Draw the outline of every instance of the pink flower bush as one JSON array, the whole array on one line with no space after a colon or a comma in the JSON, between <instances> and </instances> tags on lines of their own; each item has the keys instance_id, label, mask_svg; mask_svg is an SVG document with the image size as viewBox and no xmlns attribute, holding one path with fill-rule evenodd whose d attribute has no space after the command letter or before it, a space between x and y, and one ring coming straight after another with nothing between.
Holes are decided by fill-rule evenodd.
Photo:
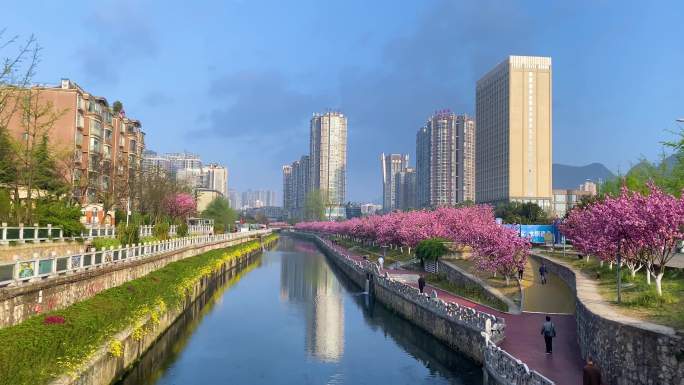
<instances>
[{"instance_id":1,"label":"pink flower bush","mask_svg":"<svg viewBox=\"0 0 684 385\"><path fill-rule=\"evenodd\" d=\"M614 262L618 253L620 253L622 261L630 270L633 275L644 266L647 271L647 278L649 285L651 276L655 278L657 293L662 294L661 280L664 274L664 267L674 255L674 250L678 241L684 238L684 195L679 199L665 193L654 185L649 183L650 192L649 196L623 189L617 197L608 196L602 201L596 202L586 208L573 210L561 225L561 230L573 243L574 247L584 253L594 255L603 261Z\"/></svg>"},{"instance_id":2,"label":"pink flower bush","mask_svg":"<svg viewBox=\"0 0 684 385\"><path fill-rule=\"evenodd\" d=\"M299 230L332 234L353 239L357 241L400 247L414 248L422 240L439 237L447 239L458 245L472 247L477 267L491 272L501 274L507 278L515 275L519 268L525 265L530 246L528 241L519 237L516 231L504 227L496 223L491 206L485 205L458 208L442 208L432 211L424 211L400 212L353 219L341 222L300 222L294 227Z\"/></svg>"},{"instance_id":3,"label":"pink flower bush","mask_svg":"<svg viewBox=\"0 0 684 385\"><path fill-rule=\"evenodd\" d=\"M175 218L182 218L184 219L190 216L195 214L196 210L196 202L190 194L185 193L181 193L173 196L169 197L164 201L164 205L165 209L169 215Z\"/></svg>"}]
</instances>

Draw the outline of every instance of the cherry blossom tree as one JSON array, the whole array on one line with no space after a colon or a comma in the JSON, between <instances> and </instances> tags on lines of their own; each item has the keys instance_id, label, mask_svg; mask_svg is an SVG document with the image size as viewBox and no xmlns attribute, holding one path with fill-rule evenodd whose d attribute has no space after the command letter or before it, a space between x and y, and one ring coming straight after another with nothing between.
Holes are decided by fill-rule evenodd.
<instances>
[{"instance_id":1,"label":"cherry blossom tree","mask_svg":"<svg viewBox=\"0 0 684 385\"><path fill-rule=\"evenodd\" d=\"M186 193L180 193L167 198L164 202L165 209L169 215L175 218L180 218L185 219L192 215L196 212L196 203L191 195Z\"/></svg>"}]
</instances>

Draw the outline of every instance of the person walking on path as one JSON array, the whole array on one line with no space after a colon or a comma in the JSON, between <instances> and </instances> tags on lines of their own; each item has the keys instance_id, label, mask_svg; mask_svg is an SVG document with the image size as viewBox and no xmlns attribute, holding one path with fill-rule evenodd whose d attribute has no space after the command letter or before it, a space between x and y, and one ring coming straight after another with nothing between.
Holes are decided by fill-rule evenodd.
<instances>
[{"instance_id":1,"label":"person walking on path","mask_svg":"<svg viewBox=\"0 0 684 385\"><path fill-rule=\"evenodd\" d=\"M603 385L600 372L598 368L594 364L591 355L587 355L587 363L583 369L583 385Z\"/></svg>"},{"instance_id":2,"label":"person walking on path","mask_svg":"<svg viewBox=\"0 0 684 385\"><path fill-rule=\"evenodd\" d=\"M424 277L421 275L420 274L418 281L418 285L420 293L423 293L426 281L425 283L425 281Z\"/></svg>"},{"instance_id":3,"label":"person walking on path","mask_svg":"<svg viewBox=\"0 0 684 385\"><path fill-rule=\"evenodd\" d=\"M541 333L544 337L546 348L546 354L552 354L552 340L556 335L555 327L551 320L550 316L546 316L546 320L543 324L541 329Z\"/></svg>"},{"instance_id":4,"label":"person walking on path","mask_svg":"<svg viewBox=\"0 0 684 385\"><path fill-rule=\"evenodd\" d=\"M547 269L544 263L542 262L541 266L539 267L539 271L541 279L541 283L544 284L548 283L547 282L546 273L547 275Z\"/></svg>"},{"instance_id":5,"label":"person walking on path","mask_svg":"<svg viewBox=\"0 0 684 385\"><path fill-rule=\"evenodd\" d=\"M518 279L521 280L523 279L524 268L522 266L518 268Z\"/></svg>"},{"instance_id":6,"label":"person walking on path","mask_svg":"<svg viewBox=\"0 0 684 385\"><path fill-rule=\"evenodd\" d=\"M381 255L378 259L378 263L379 265L380 271L382 271L384 267L384 259Z\"/></svg>"}]
</instances>

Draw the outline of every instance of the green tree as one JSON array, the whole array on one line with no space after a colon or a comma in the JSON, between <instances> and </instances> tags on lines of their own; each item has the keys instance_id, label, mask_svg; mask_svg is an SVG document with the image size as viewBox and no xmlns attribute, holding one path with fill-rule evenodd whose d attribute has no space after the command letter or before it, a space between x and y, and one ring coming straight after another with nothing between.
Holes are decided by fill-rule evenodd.
<instances>
[{"instance_id":1,"label":"green tree","mask_svg":"<svg viewBox=\"0 0 684 385\"><path fill-rule=\"evenodd\" d=\"M448 240L441 238L429 238L431 239L426 239L419 242L415 249L416 257L420 259L421 263L421 266L424 266L424 262L427 260L437 261L441 257L447 253L448 253L448 248L446 244Z\"/></svg>"},{"instance_id":2,"label":"green tree","mask_svg":"<svg viewBox=\"0 0 684 385\"><path fill-rule=\"evenodd\" d=\"M117 100L113 102L112 107L113 112L116 114L123 110L123 106L121 101Z\"/></svg>"},{"instance_id":3,"label":"green tree","mask_svg":"<svg viewBox=\"0 0 684 385\"><path fill-rule=\"evenodd\" d=\"M205 218L214 219L215 231L219 234L219 230L226 230L230 231L234 222L238 219L237 213L231 208L227 199L222 197L217 197L211 201L205 210L201 213L201 217Z\"/></svg>"},{"instance_id":4,"label":"green tree","mask_svg":"<svg viewBox=\"0 0 684 385\"><path fill-rule=\"evenodd\" d=\"M36 216L40 225L44 225L51 224L56 227L60 227L63 231L65 236L79 236L84 229L83 225L81 224L80 219L82 214L80 205L76 204L72 204L64 200L57 200L49 198L37 199L35 211Z\"/></svg>"},{"instance_id":5,"label":"green tree","mask_svg":"<svg viewBox=\"0 0 684 385\"><path fill-rule=\"evenodd\" d=\"M314 189L307 194L305 202L304 213L304 219L310 221L314 220L319 221L325 219L325 214L326 204L324 195L322 191L317 189Z\"/></svg>"},{"instance_id":6,"label":"green tree","mask_svg":"<svg viewBox=\"0 0 684 385\"><path fill-rule=\"evenodd\" d=\"M548 215L540 206L535 203L529 202L524 203L520 202L508 202L497 205L495 209L495 216L503 219L503 221L507 223L528 224L542 224L549 223L550 219Z\"/></svg>"}]
</instances>

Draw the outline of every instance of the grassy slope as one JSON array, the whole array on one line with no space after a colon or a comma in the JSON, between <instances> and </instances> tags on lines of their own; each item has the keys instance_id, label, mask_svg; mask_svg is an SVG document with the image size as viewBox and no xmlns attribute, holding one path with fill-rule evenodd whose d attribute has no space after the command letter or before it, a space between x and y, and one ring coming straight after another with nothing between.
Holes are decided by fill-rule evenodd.
<instances>
[{"instance_id":1,"label":"grassy slope","mask_svg":"<svg viewBox=\"0 0 684 385\"><path fill-rule=\"evenodd\" d=\"M91 298L63 309L34 317L20 324L0 330L0 385L43 384L61 374L75 372L88 357L107 342L112 340L112 336L130 326L137 326L136 333L142 335L151 324L144 325L141 320L151 317L151 322L169 306L175 307L181 304L187 290L203 277L212 273L223 263L260 247L259 242L254 241L224 249L215 250L170 264L146 276L102 292ZM54 315L64 317L65 324L44 324L44 318Z\"/></svg>"},{"instance_id":2,"label":"grassy slope","mask_svg":"<svg viewBox=\"0 0 684 385\"><path fill-rule=\"evenodd\" d=\"M604 300L614 305L615 310L623 314L684 330L684 271L668 267L662 281L663 289L663 296L659 297L655 290L655 284L653 279L651 286L647 285L645 274L640 270L633 279L625 266L622 270L622 277L623 287L621 304L617 304L616 299L617 295L616 274L615 265L611 271L606 263L602 268L597 260L591 257L587 263L586 258L581 260L565 256L560 252L552 252L552 256L570 264L586 276L596 281ZM543 253L549 255L548 251Z\"/></svg>"}]
</instances>

